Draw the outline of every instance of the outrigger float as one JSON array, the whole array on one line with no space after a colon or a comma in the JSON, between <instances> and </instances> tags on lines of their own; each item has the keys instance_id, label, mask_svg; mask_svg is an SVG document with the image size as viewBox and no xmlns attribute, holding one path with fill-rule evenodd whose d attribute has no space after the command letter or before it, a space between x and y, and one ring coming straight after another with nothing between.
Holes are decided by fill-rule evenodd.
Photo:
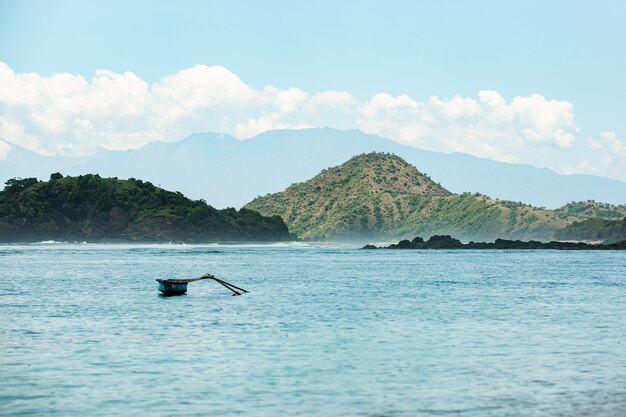
<instances>
[{"instance_id":1,"label":"outrigger float","mask_svg":"<svg viewBox=\"0 0 626 417\"><path fill-rule=\"evenodd\" d=\"M247 290L241 288L217 278L210 274L206 274L200 277L188 279L155 279L158 283L158 290L165 296L184 295L187 291L188 283L203 280L213 280L226 288L232 292L234 297L248 292Z\"/></svg>"}]
</instances>

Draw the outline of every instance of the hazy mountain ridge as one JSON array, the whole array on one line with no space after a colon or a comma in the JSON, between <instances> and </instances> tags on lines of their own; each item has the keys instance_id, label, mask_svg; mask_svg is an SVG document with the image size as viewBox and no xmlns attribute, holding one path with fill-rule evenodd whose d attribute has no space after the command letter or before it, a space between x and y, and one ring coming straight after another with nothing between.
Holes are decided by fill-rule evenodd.
<instances>
[{"instance_id":1,"label":"hazy mountain ridge","mask_svg":"<svg viewBox=\"0 0 626 417\"><path fill-rule=\"evenodd\" d=\"M74 175L97 173L104 177L141 178L170 189L180 191L191 198L204 198L216 207L242 206L257 196L284 190L291 183L304 181L319 173L322 169L340 164L355 155L374 151L394 153L438 180L447 189L454 193L477 192L497 198L524 202L538 206L557 208L569 202L591 199L616 204L626 203L626 183L606 178L586 175L560 175L553 171L520 164L507 164L458 153L447 154L408 147L387 139L353 130L348 131L315 128L302 130L278 130L265 132L243 142L230 136L211 133L192 135L178 142L153 142L137 150L121 151L101 150L91 157L77 158L41 156L14 145L6 160L0 162L0 177L2 181L15 177L46 177L52 172Z\"/></svg>"},{"instance_id":2,"label":"hazy mountain ridge","mask_svg":"<svg viewBox=\"0 0 626 417\"><path fill-rule=\"evenodd\" d=\"M453 194L397 156L383 153L371 153L356 156L339 166L324 170L320 174L305 182L291 185L285 191L256 198L244 207L256 210L265 215L279 214L293 232L306 239L346 239L385 238L422 235L451 234L465 240L493 240L497 238L551 240L555 232L573 221L589 217L583 212L574 215L563 211L546 210L517 202L496 200L480 194ZM616 211L621 209L613 206L610 211ZM622 215L626 214L626 207L622 207Z\"/></svg>"}]
</instances>

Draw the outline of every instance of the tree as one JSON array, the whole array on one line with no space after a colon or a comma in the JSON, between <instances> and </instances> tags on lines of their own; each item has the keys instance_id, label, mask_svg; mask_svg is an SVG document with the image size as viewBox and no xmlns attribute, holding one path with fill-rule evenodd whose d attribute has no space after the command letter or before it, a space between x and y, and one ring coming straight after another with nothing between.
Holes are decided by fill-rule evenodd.
<instances>
[{"instance_id":1,"label":"tree","mask_svg":"<svg viewBox=\"0 0 626 417\"><path fill-rule=\"evenodd\" d=\"M5 182L5 191L10 192L18 192L30 187L38 182L37 178L32 177L30 178L14 178L10 179Z\"/></svg>"}]
</instances>

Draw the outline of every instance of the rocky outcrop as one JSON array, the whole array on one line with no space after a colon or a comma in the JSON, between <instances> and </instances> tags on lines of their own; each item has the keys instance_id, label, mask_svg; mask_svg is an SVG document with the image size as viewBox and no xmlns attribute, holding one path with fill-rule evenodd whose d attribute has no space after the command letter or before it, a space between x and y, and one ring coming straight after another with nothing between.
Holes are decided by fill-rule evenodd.
<instances>
[{"instance_id":1,"label":"rocky outcrop","mask_svg":"<svg viewBox=\"0 0 626 417\"><path fill-rule=\"evenodd\" d=\"M426 242L422 237L417 237L412 240L402 240L396 244L392 244L385 247L378 247L374 245L366 245L361 249L470 249L528 250L546 249L553 250L626 250L626 241L609 244L590 244L582 242L564 242L554 241L550 242L528 241L497 239L493 242L475 242L471 241L466 244L448 235L433 235Z\"/></svg>"}]
</instances>

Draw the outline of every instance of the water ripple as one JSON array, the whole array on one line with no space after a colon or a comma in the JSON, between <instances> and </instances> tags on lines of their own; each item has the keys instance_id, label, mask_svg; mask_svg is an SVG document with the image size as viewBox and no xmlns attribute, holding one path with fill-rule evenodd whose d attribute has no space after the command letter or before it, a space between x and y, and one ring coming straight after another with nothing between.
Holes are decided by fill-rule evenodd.
<instances>
[{"instance_id":1,"label":"water ripple","mask_svg":"<svg viewBox=\"0 0 626 417\"><path fill-rule=\"evenodd\" d=\"M475 251L361 251L354 247L307 244L255 245L109 245L46 243L31 245L0 246L0 312L4 319L0 331L0 415L73 416L143 415L148 416L403 416L454 415L476 417L505 416L622 416L626 406L626 256L622 253ZM236 298L213 282L190 283L188 296L158 297L155 277L196 277L208 271L251 292Z\"/></svg>"}]
</instances>

